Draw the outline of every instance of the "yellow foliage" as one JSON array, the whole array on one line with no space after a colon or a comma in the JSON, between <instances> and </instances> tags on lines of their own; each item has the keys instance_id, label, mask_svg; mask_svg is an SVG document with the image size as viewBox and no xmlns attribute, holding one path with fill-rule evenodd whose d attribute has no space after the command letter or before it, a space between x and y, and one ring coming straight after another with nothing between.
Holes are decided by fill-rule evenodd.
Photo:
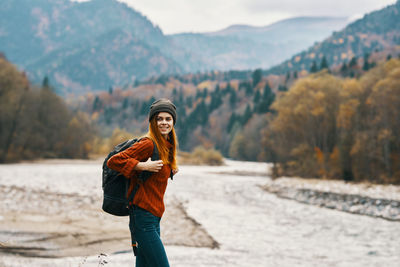
<instances>
[{"instance_id":1,"label":"yellow foliage","mask_svg":"<svg viewBox=\"0 0 400 267\"><path fill-rule=\"evenodd\" d=\"M332 152L329 157L330 161L336 163L336 164L339 163L340 159L340 155L339 150L337 146L335 146Z\"/></svg>"},{"instance_id":2,"label":"yellow foliage","mask_svg":"<svg viewBox=\"0 0 400 267\"><path fill-rule=\"evenodd\" d=\"M350 129L354 115L355 115L358 107L360 103L357 99L353 99L341 104L339 108L339 112L337 118L337 126L341 128L348 129Z\"/></svg>"},{"instance_id":3,"label":"yellow foliage","mask_svg":"<svg viewBox=\"0 0 400 267\"><path fill-rule=\"evenodd\" d=\"M208 149L205 148L201 146L197 146L192 153L184 152L179 152L178 159L179 157L179 162L180 164L189 165L187 164L194 165L210 165L215 166L222 165L224 164L224 160L222 154L218 151L212 148Z\"/></svg>"},{"instance_id":4,"label":"yellow foliage","mask_svg":"<svg viewBox=\"0 0 400 267\"><path fill-rule=\"evenodd\" d=\"M362 94L363 94L365 90L364 89L361 85L358 80L354 79L346 79L343 83L343 88L340 93L341 97L347 98L348 97L358 97Z\"/></svg>"},{"instance_id":5,"label":"yellow foliage","mask_svg":"<svg viewBox=\"0 0 400 267\"><path fill-rule=\"evenodd\" d=\"M311 148L310 146L304 143L301 144L291 150L290 155L296 157L303 157L307 155L308 154L310 154Z\"/></svg>"},{"instance_id":6,"label":"yellow foliage","mask_svg":"<svg viewBox=\"0 0 400 267\"><path fill-rule=\"evenodd\" d=\"M319 164L323 164L324 162L324 155L320 148L318 147L314 147L314 151L316 155L317 160Z\"/></svg>"},{"instance_id":7,"label":"yellow foliage","mask_svg":"<svg viewBox=\"0 0 400 267\"><path fill-rule=\"evenodd\" d=\"M390 60L384 64L384 69L386 74L388 74L395 70L395 69L399 69L400 67L400 60L394 59L392 59Z\"/></svg>"},{"instance_id":8,"label":"yellow foliage","mask_svg":"<svg viewBox=\"0 0 400 267\"><path fill-rule=\"evenodd\" d=\"M70 120L69 125L69 127L73 129L78 127L80 123L79 122L77 118L75 117L74 117Z\"/></svg>"},{"instance_id":9,"label":"yellow foliage","mask_svg":"<svg viewBox=\"0 0 400 267\"><path fill-rule=\"evenodd\" d=\"M198 84L197 87L198 89L202 89L202 90L206 88L212 88L213 86L211 82L212 81L207 80L205 81L204 81Z\"/></svg>"},{"instance_id":10,"label":"yellow foliage","mask_svg":"<svg viewBox=\"0 0 400 267\"><path fill-rule=\"evenodd\" d=\"M392 133L391 129L381 129L378 134L378 141L389 140L391 137L392 139Z\"/></svg>"},{"instance_id":11,"label":"yellow foliage","mask_svg":"<svg viewBox=\"0 0 400 267\"><path fill-rule=\"evenodd\" d=\"M99 112L94 112L91 117L92 122L93 121L96 121L97 120L99 116Z\"/></svg>"},{"instance_id":12,"label":"yellow foliage","mask_svg":"<svg viewBox=\"0 0 400 267\"><path fill-rule=\"evenodd\" d=\"M113 132L109 140L109 147L111 148L122 142L127 140L133 138L132 134L123 129L117 128L113 131Z\"/></svg>"}]
</instances>

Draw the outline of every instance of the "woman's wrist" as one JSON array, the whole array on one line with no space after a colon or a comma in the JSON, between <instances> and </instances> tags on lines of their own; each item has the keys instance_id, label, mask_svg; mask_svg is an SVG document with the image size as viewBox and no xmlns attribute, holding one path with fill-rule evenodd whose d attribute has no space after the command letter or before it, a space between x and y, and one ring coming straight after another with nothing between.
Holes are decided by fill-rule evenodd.
<instances>
[{"instance_id":1,"label":"woman's wrist","mask_svg":"<svg viewBox=\"0 0 400 267\"><path fill-rule=\"evenodd\" d=\"M147 169L146 166L146 162L140 162L135 166L134 170L139 171L145 171Z\"/></svg>"}]
</instances>

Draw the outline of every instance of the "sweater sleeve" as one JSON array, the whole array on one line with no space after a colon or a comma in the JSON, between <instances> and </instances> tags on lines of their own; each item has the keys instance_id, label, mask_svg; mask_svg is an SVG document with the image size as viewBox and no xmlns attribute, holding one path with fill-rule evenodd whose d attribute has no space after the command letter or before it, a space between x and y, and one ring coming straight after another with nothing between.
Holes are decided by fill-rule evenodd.
<instances>
[{"instance_id":1,"label":"sweater sleeve","mask_svg":"<svg viewBox=\"0 0 400 267\"><path fill-rule=\"evenodd\" d=\"M153 142L149 139L145 138L136 143L131 147L112 156L107 162L107 166L112 169L119 172L126 177L130 178L135 175L136 171L134 171L135 166L140 162L145 161L152 156L154 146Z\"/></svg>"}]
</instances>

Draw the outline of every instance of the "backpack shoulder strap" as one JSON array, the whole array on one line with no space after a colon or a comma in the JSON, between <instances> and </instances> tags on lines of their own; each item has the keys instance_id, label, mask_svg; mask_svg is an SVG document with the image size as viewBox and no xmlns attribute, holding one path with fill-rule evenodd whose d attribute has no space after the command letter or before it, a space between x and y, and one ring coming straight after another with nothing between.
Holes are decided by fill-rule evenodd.
<instances>
[{"instance_id":1,"label":"backpack shoulder strap","mask_svg":"<svg viewBox=\"0 0 400 267\"><path fill-rule=\"evenodd\" d=\"M155 143L152 139L148 138L153 142L153 152L151 158L152 161L159 160L159 152L157 147ZM144 182L154 173L147 171L142 171L137 178L143 182ZM135 187L131 193L128 198L128 203L132 202L135 195L140 185L140 183L137 183ZM136 141L138 142L144 138L140 138L140 139ZM128 184L130 180L127 180L127 182ZM129 184L128 185L129 187Z\"/></svg>"},{"instance_id":2,"label":"backpack shoulder strap","mask_svg":"<svg viewBox=\"0 0 400 267\"><path fill-rule=\"evenodd\" d=\"M152 161L158 160L160 159L159 154L159 152L156 144L151 138L145 137L143 137L137 140L137 142L138 142L146 138L151 140L153 144L153 150L151 158Z\"/></svg>"}]
</instances>

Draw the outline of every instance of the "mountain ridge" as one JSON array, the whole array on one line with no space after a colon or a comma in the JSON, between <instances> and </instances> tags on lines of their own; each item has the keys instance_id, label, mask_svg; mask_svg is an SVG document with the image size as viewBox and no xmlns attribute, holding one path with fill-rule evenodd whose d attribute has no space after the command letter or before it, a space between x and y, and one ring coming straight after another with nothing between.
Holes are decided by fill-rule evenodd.
<instances>
[{"instance_id":1,"label":"mountain ridge","mask_svg":"<svg viewBox=\"0 0 400 267\"><path fill-rule=\"evenodd\" d=\"M309 70L314 62L319 64L324 56L330 65L338 66L344 63L348 63L353 58L367 57L373 53L380 51L393 49L397 51L396 47L400 47L400 0L395 3L379 10L366 14L361 18L349 24L341 31L336 31L327 38L300 52L295 54L290 58L275 66L267 70L265 74L283 74L292 71L296 71Z\"/></svg>"},{"instance_id":2,"label":"mountain ridge","mask_svg":"<svg viewBox=\"0 0 400 267\"><path fill-rule=\"evenodd\" d=\"M59 94L81 94L91 90L106 90L111 87L128 85L153 76L201 72L215 70L223 71L234 70L246 70L258 68L267 68L273 66L325 36L340 26L336 19L328 18L323 20L332 21L329 27L323 27L322 31L317 27L320 21L310 28L303 27L296 18L269 25L269 34L246 32L228 36L203 34L164 35L160 28L135 9L116 0L95 0L84 2L72 2L68 0L39 0L35 1L17 0L13 2L0 2L0 49L8 59L26 71L30 79L38 84L47 76ZM277 25L289 24L290 27L274 30ZM308 20L317 20L322 18L313 18ZM133 57L130 53L139 53ZM345 20L339 19L343 25ZM125 51L117 51L118 47ZM127 38L121 37L125 33ZM115 31L120 34L111 34ZM114 66L114 71L110 70Z\"/></svg>"},{"instance_id":3,"label":"mountain ridge","mask_svg":"<svg viewBox=\"0 0 400 267\"><path fill-rule=\"evenodd\" d=\"M237 24L231 25L223 29L217 31L209 32L205 32L202 34L211 35L223 35L242 30L265 31L271 30L276 27L280 27L282 25L304 21L309 22L313 22L330 21L335 20L342 23L345 20L349 21L347 17L324 16L300 16L298 17L293 17L285 19L280 20L276 22L263 26L256 26L245 24Z\"/></svg>"}]
</instances>

